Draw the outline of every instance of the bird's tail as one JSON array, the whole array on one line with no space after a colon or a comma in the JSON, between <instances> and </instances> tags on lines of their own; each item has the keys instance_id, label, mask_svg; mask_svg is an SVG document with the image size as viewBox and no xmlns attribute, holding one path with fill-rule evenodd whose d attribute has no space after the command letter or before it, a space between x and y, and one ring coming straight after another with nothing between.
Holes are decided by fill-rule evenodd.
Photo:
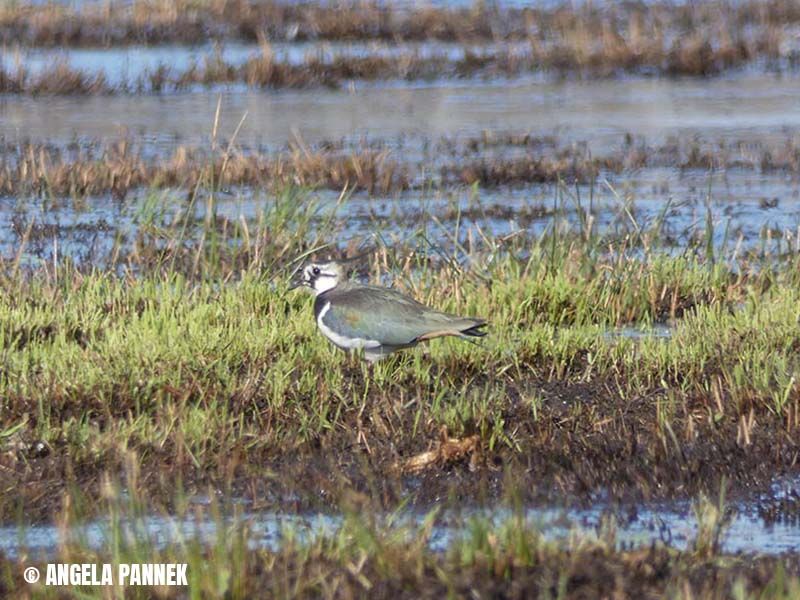
<instances>
[{"instance_id":1,"label":"bird's tail","mask_svg":"<svg viewBox=\"0 0 800 600\"><path fill-rule=\"evenodd\" d=\"M468 341L472 342L471 337L483 337L487 333L481 329L488 324L482 319L461 319L460 321L452 323L450 327L432 330L416 338L416 341L420 342L441 337L453 336Z\"/></svg>"},{"instance_id":2,"label":"bird's tail","mask_svg":"<svg viewBox=\"0 0 800 600\"><path fill-rule=\"evenodd\" d=\"M487 333L484 329L487 325L486 321L481 319L474 319L472 324L468 327L459 331L462 336L477 337L484 337Z\"/></svg>"}]
</instances>

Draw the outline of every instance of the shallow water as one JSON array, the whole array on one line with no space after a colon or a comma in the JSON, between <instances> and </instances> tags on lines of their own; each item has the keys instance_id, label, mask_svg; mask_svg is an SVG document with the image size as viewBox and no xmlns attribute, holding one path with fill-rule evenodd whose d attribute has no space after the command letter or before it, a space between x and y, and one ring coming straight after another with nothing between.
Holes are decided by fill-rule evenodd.
<instances>
[{"instance_id":1,"label":"shallow water","mask_svg":"<svg viewBox=\"0 0 800 600\"><path fill-rule=\"evenodd\" d=\"M33 76L57 62L90 74L102 73L110 84L116 87L132 84L160 67L168 67L173 74L184 72L194 65L203 65L206 60L220 59L229 65L240 66L249 59L263 54L260 45L235 42L220 44L140 46L136 45L105 48L29 49L17 48L3 52L0 47L0 66L13 73L20 64ZM496 53L501 50L523 53L527 47L525 43L466 45L457 43L429 42L391 44L371 42L327 42L273 43L268 46L274 61L295 65L302 64L310 58L329 63L334 57L346 58L412 56L422 59L431 57L446 58L451 61L462 60L468 51L476 55Z\"/></svg>"},{"instance_id":2,"label":"shallow water","mask_svg":"<svg viewBox=\"0 0 800 600\"><path fill-rule=\"evenodd\" d=\"M182 144L208 145L218 101L221 97L221 137L230 137L244 114L248 115L236 141L260 147L281 147L298 135L307 141L415 136L428 139L444 135L475 136L486 130L526 131L538 135L558 134L564 141L588 141L589 149L596 154L618 146L624 133L646 137L650 143L660 143L672 136L701 136L709 139L783 142L788 134L800 128L797 94L800 77L746 72L733 76L711 79L629 79L602 81L548 81L544 78L508 81L357 86L350 90L262 91L234 88L163 95L96 97L0 97L0 136L10 141L28 140L66 143L75 140L132 138L166 149Z\"/></svg>"},{"instance_id":3,"label":"shallow water","mask_svg":"<svg viewBox=\"0 0 800 600\"><path fill-rule=\"evenodd\" d=\"M34 97L0 96L0 138L11 142L24 140L61 145L75 141L133 139L150 157L182 145L209 146L217 103L221 101L220 138L229 138L246 112L247 116L236 142L267 151L281 149L291 140L385 141L401 161L425 162L434 173L442 165L421 150L425 142L445 136L463 140L491 129L557 137L560 143L584 144L595 156L619 149L626 133L655 146L676 138L778 145L800 132L799 74L776 76L749 69L722 77L706 79L625 78L599 81L556 80L544 73L514 80L359 83L340 89L261 91L236 86L161 95L94 97ZM594 226L597 232L623 235L660 224L659 251L684 252L704 232L710 215L714 249L732 254L749 249L800 251L800 182L783 174L731 171L716 174L659 167L607 176L594 186ZM379 198L356 193L338 212L337 239L343 244L379 231L389 243L407 241L422 232L427 240L452 247L453 234L465 246L482 235L499 236L581 228L586 218L573 200L560 198L555 184L480 190L477 196L466 186L454 186L440 192L410 191ZM118 238L128 244L143 224L142 208L151 201L153 192L139 190L120 203L106 196L87 199L81 207L64 200L61 207L36 199L0 197L0 255L14 259L26 227L33 218L38 229L25 248L22 262L32 265L68 256L80 263L102 263ZM697 527L690 502L647 504L620 510L600 502L591 508L529 507L524 515L550 539L564 541L572 534L595 536L609 515L615 515L618 545L646 546L658 540L680 549L690 546ZM113 84L129 81L165 62L178 71L214 52L212 45L116 48L107 50L24 51L24 61L34 72L58 56L77 69L102 70ZM760 515L761 498L731 504L736 514L722 543L725 551L779 554L800 549L800 523L791 519L767 523ZM343 515L246 512L241 517L224 517L222 524L247 521L255 547L279 549L288 528L306 539L341 527ZM224 534L217 520L150 515L122 523L130 541L140 537L161 546L190 537L209 542ZM407 52L461 58L462 46L428 43L401 47L370 44L275 44L277 58L298 64L309 53L357 55ZM37 525L21 529L14 525L0 528L0 553L53 555L62 539L57 526ZM219 199L216 213L233 221L255 223L273 199L263 191L243 187ZM468 531L469 516L487 516L498 522L511 516L506 510L441 514L430 540L431 548L442 552ZM80 526L67 534L97 549L108 543L111 523L101 520ZM186 205L186 191L156 192L165 224ZM228 43L219 50L226 61L239 64L259 49L251 45ZM606 335L630 338L670 336L669 327L615 329ZM332 210L339 194L323 190L313 195L323 211ZM408 511L399 522L418 527L425 515ZM471 0L429 0L434 4L472 4ZM4 53L1 64L13 67L15 52ZM194 218L204 218L205 201L196 205ZM584 210L590 189L580 186Z\"/></svg>"},{"instance_id":4,"label":"shallow water","mask_svg":"<svg viewBox=\"0 0 800 600\"><path fill-rule=\"evenodd\" d=\"M764 175L738 171L717 175L689 172L681 174L669 169L652 169L612 177L590 189L580 185L581 204L553 184L478 190L461 186L438 191L411 191L383 197L357 193L339 205L339 193L319 190L308 197L318 210L317 228L333 214L332 229L325 232L344 247L352 240L361 240L380 234L387 243L405 244L419 238L451 248L456 239L465 249L480 242L482 236L496 237L522 234L533 237L552 231L584 231L590 218L594 234L623 237L645 232L649 236L648 247L660 252L684 252L693 247L703 248L710 215L714 251L730 259L746 251L770 254L800 251L800 182L779 174ZM158 192L138 191L121 202L106 196L88 198L76 207L74 202L0 197L0 256L15 259L28 227L33 221L35 229L23 249L23 262L30 264L68 256L78 263L102 263L118 241L124 252L143 226L153 222L168 228L188 207L185 192L165 190ZM269 193L249 188L240 188L216 197L215 214L234 223L245 221L252 230L276 202ZM205 219L206 203L201 194L192 214L199 224ZM592 198L592 213L587 213L590 194Z\"/></svg>"},{"instance_id":5,"label":"shallow water","mask_svg":"<svg viewBox=\"0 0 800 600\"><path fill-rule=\"evenodd\" d=\"M584 144L592 155L619 150L628 132L652 146L678 139L700 139L719 142L748 140L756 157L761 145L780 145L793 139L800 127L796 96L800 77L781 77L748 72L724 78L672 80L626 79L594 82L530 80L365 86L348 91L315 90L270 92L230 89L155 96L0 98L0 135L8 141L28 139L53 144L93 140L133 139L149 158L183 144L209 147L217 100L221 98L220 137L230 136L244 113L248 113L236 142L267 152L285 147L289 140L342 140L358 146L360 140L379 141L389 150L391 158L434 176L445 163L460 160L425 148L427 143L442 136L457 140L479 135L486 130L524 132L557 138L560 144ZM765 251L776 251L781 237L796 247L800 222L798 180L782 175L731 171L713 176L709 203L709 173L651 168L607 177L595 186L595 231L625 234L635 228L647 228L664 217L661 232L666 248L695 243L711 210L715 248L757 248L772 229ZM459 185L435 194L419 191L380 197L354 196L338 213L342 224L337 236L342 242L379 232L399 241L414 236L422 228L438 243L453 235L447 228L458 220L461 242L484 235L510 235L520 231L536 236L555 227L581 228L583 220L576 205L561 204L553 211L557 193L554 185L529 185L522 188L482 190L476 202L470 190ZM89 198L79 211L68 202L59 211L34 199L0 198L0 254L15 257L25 225L34 217L42 233L25 249L34 260L68 255L84 263L104 254L119 235L134 237L138 226L135 216L150 193L141 190L119 204L106 197ZM168 48L93 51L73 50L70 55L81 65L103 64L109 73L125 73L128 63L144 64L163 58L190 61L192 49ZM261 191L241 188L232 199L220 199L218 213L233 220L255 221L269 199ZM484 148L481 158L553 152L552 148ZM225 51L243 57L251 46L227 45ZM164 196L174 212L186 201L168 193ZM336 194L318 193L322 206L335 204ZM584 199L590 195L586 185L580 189Z\"/></svg>"},{"instance_id":6,"label":"shallow water","mask_svg":"<svg viewBox=\"0 0 800 600\"><path fill-rule=\"evenodd\" d=\"M621 510L600 504L586 509L567 509L555 507L528 508L522 512L523 519L549 540L567 544L573 538L608 539L607 532L613 530L616 547L630 549L660 543L682 550L691 548L698 530L694 504L687 501L644 504ZM212 545L219 535L228 535L230 528L238 524L248 526L250 547L278 551L287 535L307 542L320 535L332 535L344 524L346 517L340 514L316 513L299 514L268 512L245 512L236 516L175 518L161 514L117 521L124 543L144 545L150 544L158 548L194 541ZM721 551L729 553L781 554L800 550L800 522L794 520L766 523L757 513L757 504L738 502L725 506L730 518L721 538ZM53 557L64 542L80 544L96 550L107 548L114 528L110 520L100 519L64 531L53 525L15 526L0 527L0 552L12 558L25 554L31 557ZM475 518L487 519L497 527L520 514L506 509L485 510L443 511L438 515L429 540L429 547L435 551L445 551L455 542L468 535ZM421 526L428 513L408 511L376 518L397 527L404 527L412 531Z\"/></svg>"}]
</instances>

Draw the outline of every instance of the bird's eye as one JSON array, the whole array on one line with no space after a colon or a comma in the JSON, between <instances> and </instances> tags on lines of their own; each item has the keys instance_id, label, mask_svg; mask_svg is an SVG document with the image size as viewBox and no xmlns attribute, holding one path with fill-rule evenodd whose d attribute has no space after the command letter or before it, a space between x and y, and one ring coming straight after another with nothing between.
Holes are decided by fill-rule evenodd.
<instances>
[{"instance_id":1,"label":"bird's eye","mask_svg":"<svg viewBox=\"0 0 800 600\"><path fill-rule=\"evenodd\" d=\"M312 270L313 275L318 276L320 273L320 268L318 267L313 267Z\"/></svg>"}]
</instances>

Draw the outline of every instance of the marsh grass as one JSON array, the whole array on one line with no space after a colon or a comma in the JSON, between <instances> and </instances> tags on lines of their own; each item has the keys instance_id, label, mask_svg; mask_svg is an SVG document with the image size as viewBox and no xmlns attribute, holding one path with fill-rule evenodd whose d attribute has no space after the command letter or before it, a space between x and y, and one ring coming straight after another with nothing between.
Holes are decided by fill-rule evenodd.
<instances>
[{"instance_id":1,"label":"marsh grass","mask_svg":"<svg viewBox=\"0 0 800 600\"><path fill-rule=\"evenodd\" d=\"M2 279L0 314L1 377L4 482L10 489L21 481L38 482L4 498L3 511L8 516L22 497L42 501L43 487L93 481L135 452L159 496L177 474L195 485L206 481L229 487L253 479L275 485L271 470L312 467L298 457L326 448L349 458L356 472L387 476L397 460L430 447L443 427L453 436L479 435L480 451L469 460L473 466L498 460L514 463L560 435L551 422L562 410L551 393L573 395L568 413L589 430L611 421L616 436L631 424L612 407L636 406L635 419L647 431L652 460L668 462L700 442L708 426L727 443L747 453L778 430L791 434L797 425L798 397L796 349L799 296L795 264L758 270L736 269L692 255L672 257L640 250L631 255L596 236L554 234L475 250L466 269L457 251L446 261L431 262L415 251L394 276L395 285L441 310L489 317L492 334L479 346L448 341L408 352L379 365L371 372L325 342L316 331L307 296L285 291L293 257L306 248L307 213L290 197L272 216L283 235L260 247L247 262L227 262L207 235L186 250L192 266L183 271L181 252L152 264L145 261L123 278L113 271L79 272L66 265ZM604 335L611 326L673 322L670 338L624 339ZM390 254L380 251L362 269L378 282ZM282 481L283 493L296 482ZM42 443L47 456L36 457Z\"/></svg>"},{"instance_id":2,"label":"marsh grass","mask_svg":"<svg viewBox=\"0 0 800 600\"><path fill-rule=\"evenodd\" d=\"M558 76L613 77L625 74L676 76L712 76L750 64L778 71L797 69L798 53L793 44L792 25L799 21L796 6L782 0L741 2L714 1L685 5L666 3L614 6L559 6L548 9L506 9L482 4L466 9L439 7L394 7L358 2L335 7L310 3L298 7L270 2L252 3L244 0L235 2L177 3L183 8L160 2L74 7L17 3L0 8L0 31L6 44L53 47L206 42L210 37L218 42L228 39L256 42L261 48L243 64L229 64L215 51L181 72L163 63L134 79L112 84L103 73L74 70L61 60L37 74L26 67L23 55L16 67L0 69L0 92L33 95L139 93L160 93L206 86L237 83L259 88L337 87L351 81L420 80L479 77L516 77L530 73L550 73ZM425 56L411 49L394 56L324 56L324 51L309 52L301 65L277 57L269 42L309 40L405 42L438 41L464 44L463 56L454 60L445 55ZM503 45L505 41L524 45L524 50ZM489 49L476 46L488 42L500 47Z\"/></svg>"},{"instance_id":3,"label":"marsh grass","mask_svg":"<svg viewBox=\"0 0 800 600\"><path fill-rule=\"evenodd\" d=\"M57 148L24 144L4 152L0 164L0 190L6 194L31 193L44 196L67 196L79 198L94 194L109 193L116 198L123 198L129 191L145 187L149 189L180 188L188 190L224 188L237 185L265 186L280 191L290 186L314 188L323 187L339 191L343 188L365 190L375 194L404 189L410 186L408 168L391 157L388 152L367 149L348 152L314 150L298 147L272 154L211 151L207 148L179 147L170 156L146 159L126 142L75 153Z\"/></svg>"},{"instance_id":4,"label":"marsh grass","mask_svg":"<svg viewBox=\"0 0 800 600\"><path fill-rule=\"evenodd\" d=\"M790 598L800 590L797 577L785 571L794 568L781 558L722 554L716 544L707 545L706 527L711 521L703 508L698 514L697 537L684 552L657 543L647 548L621 549L612 528L605 527L595 535L575 530L564 540L551 540L519 510L501 519L488 516L471 517L448 525L456 530L446 549L434 550L430 544L438 519L435 511L418 520L400 520L399 513L377 516L346 510L335 526L314 530L288 525L282 529L276 546L264 546L253 527L253 517L242 515L224 516L216 502L178 515L167 541L147 532L143 520L153 515L143 512L136 494L136 476L128 472L125 498L116 486L107 481L103 505L106 515L102 538L91 543L73 534L82 525L74 508L66 510L61 518L62 540L55 555L45 559L27 554L15 560L0 557L0 590L18 597L62 597L68 589L31 586L21 580L22 567L50 562L109 564L166 562L187 564L188 588L131 587L125 590L125 597L247 598L252 597L344 598L370 596L431 597L463 597L501 594L505 597L529 597L531 593L561 598L628 596L695 598L706 600L729 597L770 599ZM177 523L186 521L187 515L212 533L206 537L186 533ZM86 598L105 597L122 589L68 588Z\"/></svg>"},{"instance_id":5,"label":"marsh grass","mask_svg":"<svg viewBox=\"0 0 800 600\"><path fill-rule=\"evenodd\" d=\"M678 38L668 50L660 38L651 38L649 48L608 49L604 40L600 48L595 48L592 39L583 42L591 49L584 51L565 45L541 46L535 42L523 51L515 48L475 51L466 48L462 57L453 59L444 54L427 56L414 51L400 52L393 56L353 56L338 54L330 58L310 53L299 64L283 59L266 48L240 64L228 63L219 54L210 54L182 71L163 63L132 78L116 82L110 82L103 71L94 72L70 67L65 61L58 61L46 68L34 71L26 67L24 57L15 68L0 68L0 93L41 96L169 93L225 85L238 84L257 89L302 89L324 87L336 89L353 82L398 81L425 81L480 78L484 79L517 78L533 74L544 74L554 77L609 78L623 75L694 76L713 76L761 61L776 72L793 72L800 62L795 54L784 56L779 33L770 38L751 41L739 40L731 46L719 48L717 43L699 38Z\"/></svg>"},{"instance_id":6,"label":"marsh grass","mask_svg":"<svg viewBox=\"0 0 800 600\"><path fill-rule=\"evenodd\" d=\"M724 141L678 140L662 144L647 144L647 140L627 135L620 138L619 148L602 154L592 154L585 143L578 144L556 138L519 133L485 131L481 136L462 139L419 139L423 152L420 160L403 159L406 154L418 155L420 149L414 145L395 147L380 139L353 145L325 141L312 145L297 139L285 150L270 152L221 142L217 147L180 146L168 153L148 157L140 146L126 139L112 144L91 144L66 147L27 143L8 143L0 148L0 193L54 199L68 197L81 201L91 195L109 194L115 199L124 199L129 193L143 189L182 189L191 194L209 189L213 191L239 186L253 186L280 193L288 187L354 192L363 191L378 197L411 189L422 190L453 186L480 186L484 188L565 182L597 183L604 175L626 173L645 168L671 168L686 171L734 171L800 174L800 144L795 136L789 135L775 143L758 145L746 140ZM504 151L525 148L524 156L509 156Z\"/></svg>"},{"instance_id":7,"label":"marsh grass","mask_svg":"<svg viewBox=\"0 0 800 600\"><path fill-rule=\"evenodd\" d=\"M308 296L287 292L288 276L300 257L357 254L328 244L335 231L313 224L333 222L302 189L287 187L254 225L221 230L211 197L202 218L168 218L157 201L142 208L140 249L126 257L127 268L79 270L67 260L32 268L12 259L2 263L0 306L0 512L5 520L58 520L65 532L86 518L107 516L112 534L99 550L79 538L59 548L60 558L75 562L189 562L191 596L247 597L267 591L279 596L488 594L538 589L555 597L690 590L693 597L791 597L799 585L776 560L727 557L718 553L727 513L702 498L696 505L700 534L685 554L662 548L620 552L609 535L564 546L549 543L529 524L516 520L503 525L477 520L444 555L427 549L431 529L387 529L377 516L404 503L428 507L446 500L454 506L518 496L521 501L583 496L600 491L630 499L712 492L724 476L733 490L768 486L776 475L793 469L800 396L796 377L800 288L796 255L738 258L719 251L707 256L703 239L682 254L661 253L659 225L634 223L626 234L605 235L587 218L568 230L554 226L541 236L485 237L470 246L454 231L446 244L432 245L423 234L404 245L382 245L355 265L361 277L378 284L389 273L396 287L442 310L489 317L491 334L478 346L449 340L405 352L370 368L330 346L316 331ZM227 522L214 504L197 519L211 517L226 534L208 543L187 538L159 547L140 527L145 514L191 516L193 494L241 498L254 510L343 510L349 515L336 533L309 540L287 530L280 550L253 550L248 526ZM477 440L466 453L440 459L411 475L396 467L425 452L436 451L443 438ZM670 324L670 337L627 338L607 335L615 326ZM18 563L3 561L3 586L25 596ZM566 203L587 203L564 188L553 215ZM138 590L142 598L175 591Z\"/></svg>"},{"instance_id":8,"label":"marsh grass","mask_svg":"<svg viewBox=\"0 0 800 600\"><path fill-rule=\"evenodd\" d=\"M196 43L211 38L215 40L236 39L248 41L367 40L394 42L432 40L470 43L521 40L542 46L559 42L571 50L563 54L587 59L600 49L605 56L625 63L641 59L653 45L663 54L664 45L677 34L698 51L692 60L701 60L707 50L736 54L743 40L755 39L768 48L781 41L781 26L800 22L800 13L794 3L783 0L753 0L746 2L711 1L680 6L666 1L640 5L577 6L566 4L542 8L505 8L492 4L478 4L469 7L419 6L394 6L361 2L344 3L336 6L309 3L297 6L283 3L238 0L230 2L139 2L132 5L120 2L76 6L19 2L5 3L0 11L0 28L7 43L35 46L104 46L124 44Z\"/></svg>"},{"instance_id":9,"label":"marsh grass","mask_svg":"<svg viewBox=\"0 0 800 600\"><path fill-rule=\"evenodd\" d=\"M224 151L184 200L167 206L154 195L137 212L134 245L103 265L78 267L67 258L26 262L24 243L36 235L31 225L17 254L0 264L0 514L4 519L49 520L60 514L64 524L108 513L113 524L151 511L185 515L188 496L207 493L246 500L255 511L275 508L345 510L372 516L404 502L428 508L445 498L456 506L520 494L521 501L587 497L602 490L614 498L636 499L708 492L725 476L734 490L768 486L777 474L793 472L800 396L796 375L800 284L796 251L774 255L723 251L708 240L718 238L713 219L703 224L694 244L679 252L664 253L661 218L640 224L628 198L619 197L619 212L627 226L608 232L596 227L592 208L596 199L560 181L553 201L552 224L543 234L496 237L478 227L464 236L458 210L451 225L423 215L421 228L404 240L388 240L377 231L366 240L370 253L352 264L362 279L393 285L439 310L488 317L491 334L478 346L451 339L402 353L372 368L330 346L316 330L308 296L287 291L289 274L305 258L360 255L365 239L341 243L336 212L349 198L347 189L324 211L304 187L286 186L270 196L256 220L230 221L216 211L234 155ZM143 535L119 542L110 551L117 560L190 555L196 594L247 596L268 578L277 594L320 596L336 589L392 591L406 585L457 594L510 581L519 573L556 595L571 593L570 582L643 564L677 575L727 568L716 562L721 518L699 504L705 528L691 559L668 552L620 553L601 546L551 547L526 528L475 523L469 543L444 557L426 552L424 531L412 542L365 519L350 521L339 537L294 545L275 553L246 551L246 527L211 546L187 544L154 552ZM629 338L607 335L613 328L630 325L646 330L655 324L670 324L670 336ZM763 587L777 570L768 560L751 575ZM402 467L426 452L438 458L412 474ZM448 454L441 449L452 440L463 443L464 452ZM70 558L97 559L83 544ZM471 202L478 214L483 210L477 185ZM563 218L567 209L582 215L571 225ZM795 584L791 578L773 584L776 591ZM441 229L440 243L430 241L432 228Z\"/></svg>"},{"instance_id":10,"label":"marsh grass","mask_svg":"<svg viewBox=\"0 0 800 600\"><path fill-rule=\"evenodd\" d=\"M275 473L289 465L299 473L311 468L302 455L349 457L350 475L375 492L395 465L447 437L479 437L480 443L468 458L471 467L522 460L543 446L569 443L551 424L561 410L555 399L564 394L574 400L571 418L592 423L615 423L620 437L632 424L611 409L634 402L636 427L645 426L654 461L671 461L676 450L685 458L680 438L696 444L704 427L733 426L715 433L738 448L761 444L775 427L792 432L797 418L796 341L797 264L793 253L774 258L714 256L714 223L710 220L696 244L680 255L661 253L661 220L638 224L627 199L619 199L625 227L610 235L594 227L593 192L586 199L561 181L555 191L552 226L540 237L523 234L496 238L478 227L479 239L461 236L459 211L454 228L432 219L404 242L390 244L376 231L374 254L359 265L362 275L377 283L390 273L397 287L442 310L489 317L493 334L480 346L446 342L400 355L370 372L323 342L315 329L307 298L286 293L287 277L305 256L357 254L356 244L334 243L340 222L335 213L348 199L348 185L331 208L322 210L305 188L285 186L271 195L254 221L226 219L217 214L218 197L239 166L233 139L215 162L203 166L186 200L167 207L152 195L137 211L135 239L124 249L116 241L107 260L79 269L69 259L23 263L29 241L37 235L32 221L23 233L17 255L3 264L0 336L3 358L0 392L7 406L0 421L9 490L22 481L36 484L7 498L1 509L10 515L21 498L47 512L47 486L86 485L97 494L103 473L114 469L133 451L147 468L154 496L162 498L173 477L187 477L189 487L211 482L229 489L255 481L275 487ZM604 336L609 327L676 323L671 339L624 340ZM55 184L44 150L29 148L18 168ZM322 170L312 151L300 146L293 153L309 172ZM593 476L579 475L583 487L598 486L608 465L592 464ZM445 244L432 244L426 231L431 221L443 232ZM574 228L560 226L570 205L580 216ZM289 477L268 498L295 493ZM114 149L123 165L129 151L124 144ZM405 484L395 478L389 497ZM212 134L212 150L226 147ZM95 171L76 175L92 183ZM482 212L477 186L473 204Z\"/></svg>"}]
</instances>

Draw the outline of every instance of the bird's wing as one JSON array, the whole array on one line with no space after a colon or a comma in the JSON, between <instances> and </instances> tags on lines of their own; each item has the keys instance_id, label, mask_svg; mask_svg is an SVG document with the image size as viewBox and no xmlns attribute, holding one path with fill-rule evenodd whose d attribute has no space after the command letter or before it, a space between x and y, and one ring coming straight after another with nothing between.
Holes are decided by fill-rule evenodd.
<instances>
[{"instance_id":1,"label":"bird's wing","mask_svg":"<svg viewBox=\"0 0 800 600\"><path fill-rule=\"evenodd\" d=\"M458 335L461 330L473 328L483 323L482 319L463 318L439 312L393 290L387 288L360 286L341 290L335 289L330 292L331 307L323 317L324 323L342 335L369 339L379 341L382 345L399 346L442 335Z\"/></svg>"}]
</instances>

